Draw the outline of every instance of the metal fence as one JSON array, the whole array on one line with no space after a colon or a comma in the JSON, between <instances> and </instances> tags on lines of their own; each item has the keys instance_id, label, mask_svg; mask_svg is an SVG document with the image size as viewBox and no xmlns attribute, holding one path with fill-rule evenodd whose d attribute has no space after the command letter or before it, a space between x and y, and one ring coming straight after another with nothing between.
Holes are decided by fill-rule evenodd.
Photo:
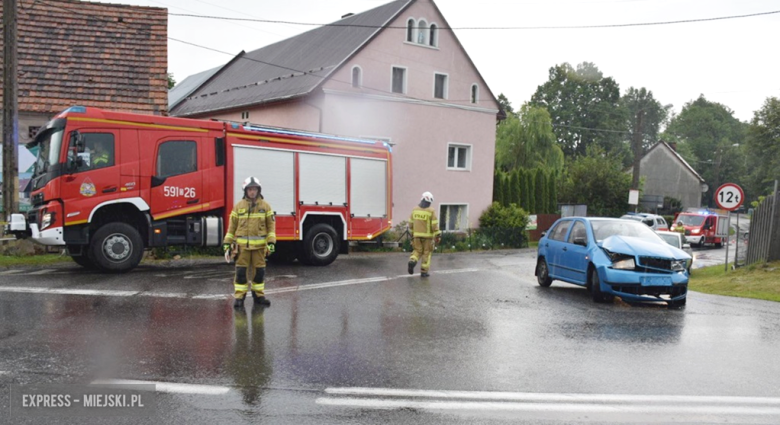
<instances>
[{"instance_id":1,"label":"metal fence","mask_svg":"<svg viewBox=\"0 0 780 425\"><path fill-rule=\"evenodd\" d=\"M766 262L780 260L780 208L778 208L778 184L775 180L774 194L766 197L762 203L755 209L752 217L748 236L749 240L745 263L747 265L759 262Z\"/></svg>"}]
</instances>

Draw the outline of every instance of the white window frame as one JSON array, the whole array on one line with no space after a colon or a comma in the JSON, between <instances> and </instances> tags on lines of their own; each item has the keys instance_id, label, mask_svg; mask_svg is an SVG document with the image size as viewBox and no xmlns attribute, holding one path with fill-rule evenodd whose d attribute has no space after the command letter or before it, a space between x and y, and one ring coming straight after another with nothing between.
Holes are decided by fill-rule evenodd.
<instances>
[{"instance_id":1,"label":"white window frame","mask_svg":"<svg viewBox=\"0 0 780 425\"><path fill-rule=\"evenodd\" d=\"M396 94L407 94L408 88L408 68L403 66L397 65L391 65L391 83L390 92ZM393 86L394 80L394 69L401 69L404 71L402 91L400 93L395 91Z\"/></svg>"},{"instance_id":2,"label":"white window frame","mask_svg":"<svg viewBox=\"0 0 780 425\"><path fill-rule=\"evenodd\" d=\"M447 144L446 167L447 170L460 171L470 171L472 162L473 152L473 145L471 144L457 143L451 142ZM449 152L451 148L466 148L467 152L467 157L466 161L465 168L462 168L457 166L458 161L457 154L454 162L455 166L450 167L449 162Z\"/></svg>"},{"instance_id":3,"label":"white window frame","mask_svg":"<svg viewBox=\"0 0 780 425\"><path fill-rule=\"evenodd\" d=\"M448 98L449 75L446 73L438 72L434 72L433 81L433 98L438 99L447 100ZM444 76L444 86L442 92L444 96L440 98L436 96L436 77L439 75Z\"/></svg>"},{"instance_id":4,"label":"white window frame","mask_svg":"<svg viewBox=\"0 0 780 425\"><path fill-rule=\"evenodd\" d=\"M439 220L439 229L443 232L462 232L468 230L470 224L469 219L469 203L440 203L438 208L437 217ZM465 214L462 214L460 218L459 225L460 228L452 229L447 229L448 221L445 217L441 212L442 207L451 207L453 206L464 207Z\"/></svg>"},{"instance_id":5,"label":"white window frame","mask_svg":"<svg viewBox=\"0 0 780 425\"><path fill-rule=\"evenodd\" d=\"M428 46L428 35L429 27L427 22L424 18L420 18L417 22L417 30L415 36L415 43L421 45Z\"/></svg>"},{"instance_id":6,"label":"white window frame","mask_svg":"<svg viewBox=\"0 0 780 425\"><path fill-rule=\"evenodd\" d=\"M433 48L437 48L439 43L439 24L433 22L429 24L428 31L428 46Z\"/></svg>"},{"instance_id":7,"label":"white window frame","mask_svg":"<svg viewBox=\"0 0 780 425\"><path fill-rule=\"evenodd\" d=\"M354 65L351 70L351 87L356 88L362 88L363 86L363 72L362 68L358 65ZM355 85L355 82L354 73L357 68L358 72L358 78L357 85Z\"/></svg>"},{"instance_id":8,"label":"white window frame","mask_svg":"<svg viewBox=\"0 0 780 425\"><path fill-rule=\"evenodd\" d=\"M405 42L410 43L416 43L417 20L412 17L409 18L407 18L406 23L407 26L404 35ZM411 22L411 40L409 36L410 32L410 20Z\"/></svg>"},{"instance_id":9,"label":"white window frame","mask_svg":"<svg viewBox=\"0 0 780 425\"><path fill-rule=\"evenodd\" d=\"M479 86L477 83L473 83L470 88L469 99L470 99L470 103L475 104L479 103Z\"/></svg>"}]
</instances>

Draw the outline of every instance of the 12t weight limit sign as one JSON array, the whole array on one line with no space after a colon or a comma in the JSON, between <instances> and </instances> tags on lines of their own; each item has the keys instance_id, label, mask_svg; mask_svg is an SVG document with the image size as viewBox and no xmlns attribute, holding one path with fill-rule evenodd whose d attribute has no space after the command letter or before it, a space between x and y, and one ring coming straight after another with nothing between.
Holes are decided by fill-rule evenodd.
<instances>
[{"instance_id":1,"label":"12t weight limit sign","mask_svg":"<svg viewBox=\"0 0 780 425\"><path fill-rule=\"evenodd\" d=\"M743 204L744 193L740 186L732 183L727 183L720 186L715 193L715 201L719 208L731 211L735 210Z\"/></svg>"}]
</instances>

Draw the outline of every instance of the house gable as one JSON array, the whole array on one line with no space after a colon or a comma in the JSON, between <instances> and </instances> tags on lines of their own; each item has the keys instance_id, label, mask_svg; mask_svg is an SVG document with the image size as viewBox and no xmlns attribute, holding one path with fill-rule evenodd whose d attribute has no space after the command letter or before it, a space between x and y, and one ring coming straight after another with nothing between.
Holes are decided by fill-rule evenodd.
<instances>
[{"instance_id":1,"label":"house gable","mask_svg":"<svg viewBox=\"0 0 780 425\"><path fill-rule=\"evenodd\" d=\"M19 111L50 114L57 113L75 104L144 113L166 113L167 107L167 9L67 0L48 0L27 3L18 7L18 103Z\"/></svg>"}]
</instances>

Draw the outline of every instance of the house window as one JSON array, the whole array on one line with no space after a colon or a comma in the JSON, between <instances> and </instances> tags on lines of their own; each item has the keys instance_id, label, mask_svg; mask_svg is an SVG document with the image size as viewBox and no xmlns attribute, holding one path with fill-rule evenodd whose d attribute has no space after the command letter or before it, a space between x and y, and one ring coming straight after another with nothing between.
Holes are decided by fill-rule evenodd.
<instances>
[{"instance_id":1,"label":"house window","mask_svg":"<svg viewBox=\"0 0 780 425\"><path fill-rule=\"evenodd\" d=\"M403 94L406 93L406 69L401 67L392 67L392 93L399 93Z\"/></svg>"},{"instance_id":2,"label":"house window","mask_svg":"<svg viewBox=\"0 0 780 425\"><path fill-rule=\"evenodd\" d=\"M418 25L417 38L417 43L419 44L423 44L423 45L427 44L427 31L428 27L426 21L424 20L420 20Z\"/></svg>"},{"instance_id":3,"label":"house window","mask_svg":"<svg viewBox=\"0 0 780 425\"><path fill-rule=\"evenodd\" d=\"M448 168L453 169L466 170L470 168L471 146L450 144L448 147Z\"/></svg>"},{"instance_id":4,"label":"house window","mask_svg":"<svg viewBox=\"0 0 780 425\"><path fill-rule=\"evenodd\" d=\"M355 65L352 69L352 87L356 88L360 88L362 85L362 72L360 67Z\"/></svg>"},{"instance_id":5,"label":"house window","mask_svg":"<svg viewBox=\"0 0 780 425\"><path fill-rule=\"evenodd\" d=\"M468 228L468 206L464 204L442 204L440 208L439 226L441 231L453 231L464 230Z\"/></svg>"},{"instance_id":6,"label":"house window","mask_svg":"<svg viewBox=\"0 0 780 425\"><path fill-rule=\"evenodd\" d=\"M160 144L157 157L156 174L157 177L167 177L179 175L197 171L197 145L195 141L168 141Z\"/></svg>"},{"instance_id":7,"label":"house window","mask_svg":"<svg viewBox=\"0 0 780 425\"><path fill-rule=\"evenodd\" d=\"M436 73L435 76L434 93L434 97L440 99L446 99L448 92L448 76L445 74L440 74Z\"/></svg>"},{"instance_id":8,"label":"house window","mask_svg":"<svg viewBox=\"0 0 780 425\"><path fill-rule=\"evenodd\" d=\"M473 84L471 87L471 102L472 104L476 104L478 102L479 98L479 88L477 84Z\"/></svg>"},{"instance_id":9,"label":"house window","mask_svg":"<svg viewBox=\"0 0 780 425\"><path fill-rule=\"evenodd\" d=\"M438 43L437 26L436 24L431 24L429 34L429 45L433 47L437 47Z\"/></svg>"},{"instance_id":10,"label":"house window","mask_svg":"<svg viewBox=\"0 0 780 425\"><path fill-rule=\"evenodd\" d=\"M414 42L414 33L415 23L414 19L410 18L407 22L407 26L406 39L407 42Z\"/></svg>"},{"instance_id":11,"label":"house window","mask_svg":"<svg viewBox=\"0 0 780 425\"><path fill-rule=\"evenodd\" d=\"M243 111L241 114L241 119L249 119L249 111Z\"/></svg>"}]
</instances>

